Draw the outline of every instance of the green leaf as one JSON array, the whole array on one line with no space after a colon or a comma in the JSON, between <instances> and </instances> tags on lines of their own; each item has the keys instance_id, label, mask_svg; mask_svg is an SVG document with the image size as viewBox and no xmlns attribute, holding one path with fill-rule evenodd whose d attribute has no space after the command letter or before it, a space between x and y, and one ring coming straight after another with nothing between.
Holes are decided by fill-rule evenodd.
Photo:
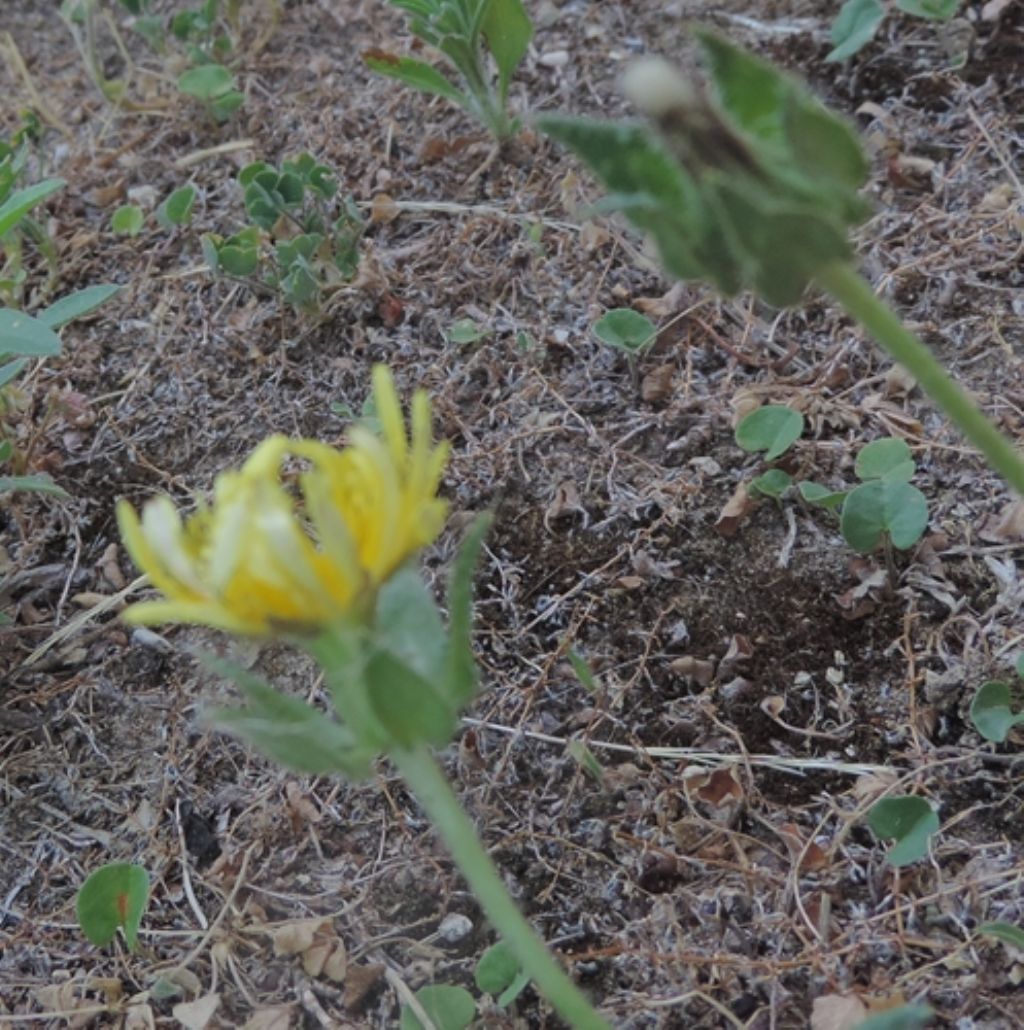
<instances>
[{"instance_id":1,"label":"green leaf","mask_svg":"<svg viewBox=\"0 0 1024 1030\"><path fill-rule=\"evenodd\" d=\"M707 209L695 184L646 127L635 123L615 123L552 115L538 119L538 128L573 150L597 175L611 195L599 205L601 210L622 211L642 231L650 234L657 246L663 264L668 272L682 279L709 278L727 295L736 292L741 284L728 236L715 224L714 213Z\"/></svg>"},{"instance_id":2,"label":"green leaf","mask_svg":"<svg viewBox=\"0 0 1024 1030\"><path fill-rule=\"evenodd\" d=\"M804 500L813 505L829 509L833 509L839 506L847 495L847 491L833 491L823 485L810 481L801 481L798 485L798 489Z\"/></svg>"},{"instance_id":3,"label":"green leaf","mask_svg":"<svg viewBox=\"0 0 1024 1030\"><path fill-rule=\"evenodd\" d=\"M253 275L257 271L259 256L257 249L251 246L226 243L217 250L217 259L218 269L222 270L227 274L242 278Z\"/></svg>"},{"instance_id":4,"label":"green leaf","mask_svg":"<svg viewBox=\"0 0 1024 1030\"><path fill-rule=\"evenodd\" d=\"M470 319L461 319L452 324L447 334L450 342L459 345L469 345L487 337L490 333L486 328L482 328Z\"/></svg>"},{"instance_id":5,"label":"green leaf","mask_svg":"<svg viewBox=\"0 0 1024 1030\"><path fill-rule=\"evenodd\" d=\"M529 984L531 979L527 971L521 970L509 986L498 996L497 1001L498 1007L503 1009L511 1005Z\"/></svg>"},{"instance_id":6,"label":"green leaf","mask_svg":"<svg viewBox=\"0 0 1024 1030\"><path fill-rule=\"evenodd\" d=\"M924 798L913 796L881 799L869 810L868 819L870 827L877 836L885 839L894 838L896 843L887 854L887 861L896 868L910 864L927 855L930 837L940 829L939 817Z\"/></svg>"},{"instance_id":7,"label":"green leaf","mask_svg":"<svg viewBox=\"0 0 1024 1030\"><path fill-rule=\"evenodd\" d=\"M66 185L65 179L51 178L29 187L20 190L11 195L0 207L0 238L5 235L14 228L29 211L39 203Z\"/></svg>"},{"instance_id":8,"label":"green leaf","mask_svg":"<svg viewBox=\"0 0 1024 1030\"><path fill-rule=\"evenodd\" d=\"M7 460L13 455L13 445L9 439L0 438L0 463Z\"/></svg>"},{"instance_id":9,"label":"green leaf","mask_svg":"<svg viewBox=\"0 0 1024 1030\"><path fill-rule=\"evenodd\" d=\"M736 427L735 437L739 446L749 452L765 451L765 460L770 461L780 457L802 434L804 427L804 418L802 414L788 407L777 405L765 405L745 417Z\"/></svg>"},{"instance_id":10,"label":"green leaf","mask_svg":"<svg viewBox=\"0 0 1024 1030\"><path fill-rule=\"evenodd\" d=\"M369 701L373 712L395 745L406 748L422 743L443 744L449 741L455 729L455 706L449 704L443 693L444 684L430 682L390 651L374 650L366 664L365 677Z\"/></svg>"},{"instance_id":11,"label":"green leaf","mask_svg":"<svg viewBox=\"0 0 1024 1030\"><path fill-rule=\"evenodd\" d=\"M94 871L80 888L76 900L76 912L80 927L91 943L103 947L113 939L119 926L124 929L125 939L131 952L136 950L138 929L149 897L149 876L142 866L126 863L110 863Z\"/></svg>"},{"instance_id":12,"label":"green leaf","mask_svg":"<svg viewBox=\"0 0 1024 1030\"><path fill-rule=\"evenodd\" d=\"M570 740L566 747L568 754L580 765L582 769L598 783L603 784L605 780L605 772L599 761L583 741L579 740Z\"/></svg>"},{"instance_id":13,"label":"green leaf","mask_svg":"<svg viewBox=\"0 0 1024 1030\"><path fill-rule=\"evenodd\" d=\"M247 188L261 173L273 170L265 161L259 160L247 165L239 172L237 178L239 183L243 188Z\"/></svg>"},{"instance_id":14,"label":"green leaf","mask_svg":"<svg viewBox=\"0 0 1024 1030\"><path fill-rule=\"evenodd\" d=\"M55 483L47 474L39 473L39 474L16 476L0 476L0 493L9 492L31 492L47 494L65 499L71 497L66 491Z\"/></svg>"},{"instance_id":15,"label":"green leaf","mask_svg":"<svg viewBox=\"0 0 1024 1030\"><path fill-rule=\"evenodd\" d=\"M432 595L415 568L405 566L387 580L378 593L375 623L377 630L375 641L378 647L387 651L429 682L440 686L445 676L447 653L447 643L444 625Z\"/></svg>"},{"instance_id":16,"label":"green leaf","mask_svg":"<svg viewBox=\"0 0 1024 1030\"><path fill-rule=\"evenodd\" d=\"M234 89L234 78L231 72L220 64L210 63L186 70L178 78L178 87L181 92L205 102L213 101Z\"/></svg>"},{"instance_id":17,"label":"green leaf","mask_svg":"<svg viewBox=\"0 0 1024 1030\"><path fill-rule=\"evenodd\" d=\"M980 687L971 705L970 718L978 732L987 740L997 743L1003 743L1014 726L1024 723L1024 713L1014 713L1011 707L1012 698L1009 686L1002 681L990 681Z\"/></svg>"},{"instance_id":18,"label":"green leaf","mask_svg":"<svg viewBox=\"0 0 1024 1030\"><path fill-rule=\"evenodd\" d=\"M844 60L856 53L869 43L877 31L885 17L885 10L879 0L846 0L831 28L831 39L835 47L824 59L829 62L836 62Z\"/></svg>"},{"instance_id":19,"label":"green leaf","mask_svg":"<svg viewBox=\"0 0 1024 1030\"><path fill-rule=\"evenodd\" d=\"M748 282L771 306L784 307L798 303L811 280L820 268L833 261L847 261L851 254L845 233L835 219L833 209L824 210L820 203L778 203L770 196L760 197L756 181L743 181L741 177L709 176L707 202L716 204L720 232L727 227L739 248L735 259L740 282ZM842 202L819 184L820 197L838 208Z\"/></svg>"},{"instance_id":20,"label":"green leaf","mask_svg":"<svg viewBox=\"0 0 1024 1030\"><path fill-rule=\"evenodd\" d=\"M313 708L300 698L284 694L239 666L214 656L200 655L201 661L216 674L234 681L247 698L248 707L215 709L207 715L211 723L248 741L271 759L294 770L315 775L340 772L355 778L366 775L373 752L356 741L349 729Z\"/></svg>"},{"instance_id":21,"label":"green leaf","mask_svg":"<svg viewBox=\"0 0 1024 1030\"><path fill-rule=\"evenodd\" d=\"M859 451L855 464L855 473L860 480L885 479L909 480L917 466L912 461L910 448L903 439L887 437L870 442ZM908 463L910 467L910 475L906 474Z\"/></svg>"},{"instance_id":22,"label":"green leaf","mask_svg":"<svg viewBox=\"0 0 1024 1030\"><path fill-rule=\"evenodd\" d=\"M573 649L569 649L567 656L569 661L581 685L590 693L596 695L598 692L598 685L589 664Z\"/></svg>"},{"instance_id":23,"label":"green leaf","mask_svg":"<svg viewBox=\"0 0 1024 1030\"><path fill-rule=\"evenodd\" d=\"M508 86L513 74L526 52L533 33L532 24L521 0L490 0L482 24L482 30L498 69L499 77L498 93L502 103L507 95Z\"/></svg>"},{"instance_id":24,"label":"green leaf","mask_svg":"<svg viewBox=\"0 0 1024 1030\"><path fill-rule=\"evenodd\" d=\"M128 204L119 206L114 213L111 219L111 226L114 232L124 235L135 236L140 232L143 226L145 217L141 208L135 205Z\"/></svg>"},{"instance_id":25,"label":"green leaf","mask_svg":"<svg viewBox=\"0 0 1024 1030\"><path fill-rule=\"evenodd\" d=\"M1004 922L988 922L977 926L975 933L992 937L1019 950L1024 952L1024 929L1012 924Z\"/></svg>"},{"instance_id":26,"label":"green leaf","mask_svg":"<svg viewBox=\"0 0 1024 1030\"><path fill-rule=\"evenodd\" d=\"M788 99L784 118L786 138L792 159L803 176L814 181L818 189L827 188L843 208L844 220L856 222L863 217L864 203L856 193L867 178L869 165L858 137L849 124L826 109L814 98L809 98L795 91Z\"/></svg>"},{"instance_id":27,"label":"green leaf","mask_svg":"<svg viewBox=\"0 0 1024 1030\"><path fill-rule=\"evenodd\" d=\"M463 107L467 107L467 98L444 75L427 63L411 58L401 58L374 50L364 52L362 56L368 67L379 73L396 79L408 86L417 90L444 97Z\"/></svg>"},{"instance_id":28,"label":"green leaf","mask_svg":"<svg viewBox=\"0 0 1024 1030\"><path fill-rule=\"evenodd\" d=\"M930 20L947 21L953 18L960 5L960 0L896 0L896 6L906 13Z\"/></svg>"},{"instance_id":29,"label":"green leaf","mask_svg":"<svg viewBox=\"0 0 1024 1030\"><path fill-rule=\"evenodd\" d=\"M32 357L52 356L61 353L61 342L59 336L41 319L13 309L3 308L0 312L0 353Z\"/></svg>"},{"instance_id":30,"label":"green leaf","mask_svg":"<svg viewBox=\"0 0 1024 1030\"><path fill-rule=\"evenodd\" d=\"M28 358L22 358L7 362L0 367L0 388L4 387L15 378L25 368L28 363Z\"/></svg>"},{"instance_id":31,"label":"green leaf","mask_svg":"<svg viewBox=\"0 0 1024 1030\"><path fill-rule=\"evenodd\" d=\"M856 1026L853 1030L922 1030L930 1022L934 1013L928 1005L912 1004L889 1010L870 1017Z\"/></svg>"},{"instance_id":32,"label":"green leaf","mask_svg":"<svg viewBox=\"0 0 1024 1030\"><path fill-rule=\"evenodd\" d=\"M85 288L61 298L44 310L38 313L37 318L52 329L58 329L75 319L83 316L95 310L121 291L121 285L103 284Z\"/></svg>"},{"instance_id":33,"label":"green leaf","mask_svg":"<svg viewBox=\"0 0 1024 1030\"><path fill-rule=\"evenodd\" d=\"M189 184L172 192L161 204L157 209L156 216L159 224L167 229L177 226L184 226L189 224L191 220L196 194L195 188Z\"/></svg>"},{"instance_id":34,"label":"green leaf","mask_svg":"<svg viewBox=\"0 0 1024 1030\"><path fill-rule=\"evenodd\" d=\"M437 1030L464 1030L473 1020L476 1014L476 1004L471 994L463 988L449 985L431 985L419 989L414 995ZM423 1025L408 1005L404 1005L401 1010L400 1023L400 1030L423 1030Z\"/></svg>"},{"instance_id":35,"label":"green leaf","mask_svg":"<svg viewBox=\"0 0 1024 1030\"><path fill-rule=\"evenodd\" d=\"M286 276L281 280L280 285L288 301L296 307L308 311L317 311L320 292L320 283L316 276L304 259L298 259Z\"/></svg>"},{"instance_id":36,"label":"green leaf","mask_svg":"<svg viewBox=\"0 0 1024 1030\"><path fill-rule=\"evenodd\" d=\"M477 964L474 973L475 984L481 992L496 996L506 989L517 977L521 971L521 965L512 948L506 941L501 940L486 949Z\"/></svg>"},{"instance_id":37,"label":"green leaf","mask_svg":"<svg viewBox=\"0 0 1024 1030\"><path fill-rule=\"evenodd\" d=\"M840 527L843 537L854 550L863 553L873 550L879 543L884 533L888 533L892 543L897 549L908 549L918 541L926 528L928 520L927 500L922 492L912 485L900 480L883 479L870 481L857 487L847 495L842 508Z\"/></svg>"},{"instance_id":38,"label":"green leaf","mask_svg":"<svg viewBox=\"0 0 1024 1030\"><path fill-rule=\"evenodd\" d=\"M218 122L226 122L242 105L244 101L244 94L236 90L231 90L209 102L209 111Z\"/></svg>"},{"instance_id":39,"label":"green leaf","mask_svg":"<svg viewBox=\"0 0 1024 1030\"><path fill-rule=\"evenodd\" d=\"M446 694L457 708L469 701L477 691L478 677L472 649L472 599L473 579L484 538L492 522L491 514L483 514L476 517L466 533L457 553L449 578L447 594L447 604L449 620L447 670L443 681Z\"/></svg>"},{"instance_id":40,"label":"green leaf","mask_svg":"<svg viewBox=\"0 0 1024 1030\"><path fill-rule=\"evenodd\" d=\"M1018 676L1024 678L1024 652L1023 652L1017 656L1014 666L1016 672Z\"/></svg>"},{"instance_id":41,"label":"green leaf","mask_svg":"<svg viewBox=\"0 0 1024 1030\"><path fill-rule=\"evenodd\" d=\"M619 349L631 354L640 352L653 344L657 336L657 328L649 319L632 309L621 308L608 311L594 326L594 333L601 341L614 348Z\"/></svg>"},{"instance_id":42,"label":"green leaf","mask_svg":"<svg viewBox=\"0 0 1024 1030\"><path fill-rule=\"evenodd\" d=\"M753 493L778 500L782 495L792 484L792 476L780 469L771 469L751 481L750 488Z\"/></svg>"}]
</instances>

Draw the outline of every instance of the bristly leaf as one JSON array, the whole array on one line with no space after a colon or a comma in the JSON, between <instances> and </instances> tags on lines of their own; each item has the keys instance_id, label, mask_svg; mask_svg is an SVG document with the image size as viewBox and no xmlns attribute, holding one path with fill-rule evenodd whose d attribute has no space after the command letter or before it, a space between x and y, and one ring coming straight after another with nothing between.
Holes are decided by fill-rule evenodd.
<instances>
[{"instance_id":1,"label":"bristly leaf","mask_svg":"<svg viewBox=\"0 0 1024 1030\"><path fill-rule=\"evenodd\" d=\"M661 59L649 59L635 67L626 80L630 98L652 119L653 131L632 123L605 123L551 116L539 119L539 127L575 151L594 171L611 194L601 207L621 211L656 243L665 270L683 279L708 279L723 293L732 294L744 287L754 288L772 306L796 304L809 283L822 268L852 256L846 230L869 215L869 207L857 193L867 174L867 163L851 127L820 104L800 82L709 31L698 31L715 92L707 97Z\"/></svg>"},{"instance_id":2,"label":"bristly leaf","mask_svg":"<svg viewBox=\"0 0 1024 1030\"><path fill-rule=\"evenodd\" d=\"M246 696L248 707L216 709L209 713L210 722L250 742L271 759L297 771L318 775L339 771L355 779L367 775L373 752L356 739L349 729L315 709L299 698L284 694L237 665L213 656L199 655L201 659L214 673L234 681Z\"/></svg>"},{"instance_id":3,"label":"bristly leaf","mask_svg":"<svg viewBox=\"0 0 1024 1030\"><path fill-rule=\"evenodd\" d=\"M478 677L472 649L472 589L474 576L483 541L493 519L489 513L476 516L460 546L450 574L447 596L449 622L447 668L445 682L451 701L458 707L468 702L477 691Z\"/></svg>"},{"instance_id":4,"label":"bristly leaf","mask_svg":"<svg viewBox=\"0 0 1024 1030\"><path fill-rule=\"evenodd\" d=\"M10 195L0 207L0 237L5 235L18 224L25 215L34 207L45 199L65 186L65 179L51 178L20 190Z\"/></svg>"},{"instance_id":5,"label":"bristly leaf","mask_svg":"<svg viewBox=\"0 0 1024 1030\"><path fill-rule=\"evenodd\" d=\"M379 73L396 79L417 90L444 97L465 108L469 106L465 95L454 86L444 75L425 62L410 58L398 57L376 49L364 51L362 57L368 67Z\"/></svg>"},{"instance_id":6,"label":"bristly leaf","mask_svg":"<svg viewBox=\"0 0 1024 1030\"><path fill-rule=\"evenodd\" d=\"M505 103L511 77L526 52L533 33L532 24L521 0L489 0L482 24L482 30L498 69L499 77L498 93L501 105Z\"/></svg>"},{"instance_id":7,"label":"bristly leaf","mask_svg":"<svg viewBox=\"0 0 1024 1030\"><path fill-rule=\"evenodd\" d=\"M0 353L30 358L51 356L61 353L61 339L46 322L41 318L31 316L21 311L4 308L0 310Z\"/></svg>"},{"instance_id":8,"label":"bristly leaf","mask_svg":"<svg viewBox=\"0 0 1024 1030\"><path fill-rule=\"evenodd\" d=\"M39 312L37 316L40 321L55 331L75 319L82 317L96 309L121 291L122 286L109 284L104 285L98 284L77 291L61 298L44 310Z\"/></svg>"}]
</instances>

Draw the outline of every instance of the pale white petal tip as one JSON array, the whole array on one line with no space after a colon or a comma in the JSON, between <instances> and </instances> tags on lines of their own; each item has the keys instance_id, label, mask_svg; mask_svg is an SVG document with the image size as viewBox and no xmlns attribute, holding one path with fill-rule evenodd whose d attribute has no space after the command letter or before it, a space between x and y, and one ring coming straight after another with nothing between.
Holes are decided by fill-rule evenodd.
<instances>
[{"instance_id":1,"label":"pale white petal tip","mask_svg":"<svg viewBox=\"0 0 1024 1030\"><path fill-rule=\"evenodd\" d=\"M662 57L648 56L636 61L627 68L622 78L622 89L624 94L636 107L649 116L656 118L675 108L692 105L695 97L694 87L671 63Z\"/></svg>"}]
</instances>

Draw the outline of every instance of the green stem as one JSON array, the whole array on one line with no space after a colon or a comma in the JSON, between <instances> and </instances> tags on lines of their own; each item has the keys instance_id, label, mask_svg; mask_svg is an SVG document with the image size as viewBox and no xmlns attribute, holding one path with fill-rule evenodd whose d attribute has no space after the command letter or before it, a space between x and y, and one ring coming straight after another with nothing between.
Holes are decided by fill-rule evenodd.
<instances>
[{"instance_id":1,"label":"green stem","mask_svg":"<svg viewBox=\"0 0 1024 1030\"><path fill-rule=\"evenodd\" d=\"M874 293L870 286L850 263L835 262L825 266L816 276L816 281L874 336L884 349L907 370L969 440L980 450L991 467L1001 474L1019 495L1024 496L1024 457L983 413L922 342L909 332L899 319Z\"/></svg>"},{"instance_id":2,"label":"green stem","mask_svg":"<svg viewBox=\"0 0 1024 1030\"><path fill-rule=\"evenodd\" d=\"M414 749L391 751L391 758L428 815L475 894L488 918L515 953L523 969L563 1019L575 1030L610 1030L610 1026L594 1009L576 986L562 970L510 897L495 867L478 838L472 822L463 810L437 763L424 745Z\"/></svg>"}]
</instances>

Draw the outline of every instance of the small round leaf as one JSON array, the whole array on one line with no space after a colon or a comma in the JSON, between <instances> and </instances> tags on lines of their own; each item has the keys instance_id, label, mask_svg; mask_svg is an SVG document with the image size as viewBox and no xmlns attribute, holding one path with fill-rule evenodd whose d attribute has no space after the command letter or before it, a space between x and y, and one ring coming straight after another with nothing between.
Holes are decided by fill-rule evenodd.
<instances>
[{"instance_id":1,"label":"small round leaf","mask_svg":"<svg viewBox=\"0 0 1024 1030\"><path fill-rule=\"evenodd\" d=\"M884 533L888 533L893 545L899 549L911 548L921 537L928 522L927 500L920 490L903 481L885 479L869 481L856 488L846 497L841 514L841 531L844 538L854 550L863 553L873 550L879 543Z\"/></svg>"},{"instance_id":2,"label":"small round leaf","mask_svg":"<svg viewBox=\"0 0 1024 1030\"><path fill-rule=\"evenodd\" d=\"M431 985L416 991L416 998L437 1030L462 1030L470 1024L476 1015L476 1006L472 995L463 988L449 985ZM409 1006L403 1006L400 1019L400 1030L423 1030L423 1025Z\"/></svg>"},{"instance_id":3,"label":"small round leaf","mask_svg":"<svg viewBox=\"0 0 1024 1030\"><path fill-rule=\"evenodd\" d=\"M912 461L910 448L903 439L888 437L873 441L862 448L857 457L855 464L855 474L863 481L886 478L909 479L917 468ZM909 474L906 468L910 464Z\"/></svg>"},{"instance_id":4,"label":"small round leaf","mask_svg":"<svg viewBox=\"0 0 1024 1030\"><path fill-rule=\"evenodd\" d=\"M971 705L970 718L978 732L987 740L997 743L1004 742L1013 726L1024 723L1024 714L1014 713L1011 708L1011 693L1008 685L1000 681L991 681L984 684L978 691Z\"/></svg>"},{"instance_id":5,"label":"small round leaf","mask_svg":"<svg viewBox=\"0 0 1024 1030\"><path fill-rule=\"evenodd\" d=\"M192 68L181 74L178 80L178 87L181 92L204 101L211 101L226 94L233 89L234 81L232 73L222 65L211 63Z\"/></svg>"},{"instance_id":6,"label":"small round leaf","mask_svg":"<svg viewBox=\"0 0 1024 1030\"><path fill-rule=\"evenodd\" d=\"M148 900L149 880L146 870L142 866L126 863L113 863L101 867L92 873L79 890L76 901L76 910L79 923L87 938L97 946L106 945L113 939L119 926L124 928L125 938L131 951L135 949L139 925Z\"/></svg>"},{"instance_id":7,"label":"small round leaf","mask_svg":"<svg viewBox=\"0 0 1024 1030\"><path fill-rule=\"evenodd\" d=\"M474 975L477 986L482 992L497 996L512 983L520 972L520 964L512 948L507 942L502 940L489 947L483 954L477 964Z\"/></svg>"},{"instance_id":8,"label":"small round leaf","mask_svg":"<svg viewBox=\"0 0 1024 1030\"><path fill-rule=\"evenodd\" d=\"M771 461L782 455L802 434L804 427L804 419L802 414L788 407L776 405L766 405L753 412L742 420L737 427L735 433L736 440L740 447L749 452L765 451L765 459Z\"/></svg>"},{"instance_id":9,"label":"small round leaf","mask_svg":"<svg viewBox=\"0 0 1024 1030\"><path fill-rule=\"evenodd\" d=\"M940 827L939 819L929 803L923 798L914 796L881 799L871 809L868 816L869 826L877 836L887 839L893 838L897 841L887 854L887 861L896 868L913 863L927 854L929 839Z\"/></svg>"},{"instance_id":10,"label":"small round leaf","mask_svg":"<svg viewBox=\"0 0 1024 1030\"><path fill-rule=\"evenodd\" d=\"M754 479L750 485L751 491L774 499L779 499L792 483L792 476L780 469L771 469Z\"/></svg>"},{"instance_id":11,"label":"small round leaf","mask_svg":"<svg viewBox=\"0 0 1024 1030\"><path fill-rule=\"evenodd\" d=\"M847 491L833 491L817 483L810 481L801 481L798 485L798 489L804 500L813 505L830 509L836 508L841 504L847 495Z\"/></svg>"},{"instance_id":12,"label":"small round leaf","mask_svg":"<svg viewBox=\"0 0 1024 1030\"><path fill-rule=\"evenodd\" d=\"M610 310L594 325L594 333L601 341L614 348L631 353L640 352L652 344L657 336L657 328L649 319L632 309L623 308Z\"/></svg>"},{"instance_id":13,"label":"small round leaf","mask_svg":"<svg viewBox=\"0 0 1024 1030\"><path fill-rule=\"evenodd\" d=\"M123 235L135 236L141 231L144 221L144 213L137 205L121 205L114 213L111 220L112 230Z\"/></svg>"}]
</instances>

